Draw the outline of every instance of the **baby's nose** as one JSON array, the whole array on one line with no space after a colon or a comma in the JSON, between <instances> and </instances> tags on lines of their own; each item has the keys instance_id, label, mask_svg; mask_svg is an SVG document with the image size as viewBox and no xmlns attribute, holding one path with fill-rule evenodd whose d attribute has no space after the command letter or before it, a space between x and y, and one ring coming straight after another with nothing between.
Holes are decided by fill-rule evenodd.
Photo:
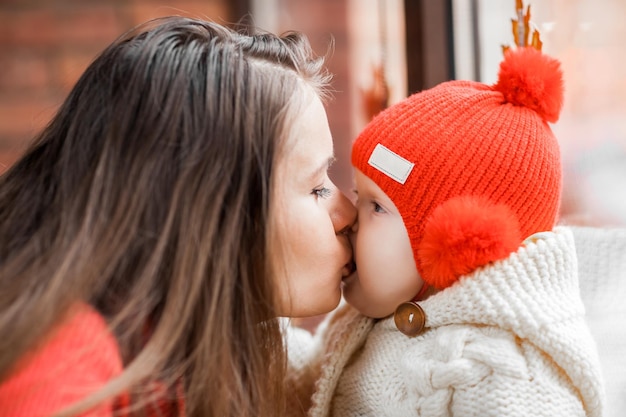
<instances>
[{"instance_id":1,"label":"baby's nose","mask_svg":"<svg viewBox=\"0 0 626 417\"><path fill-rule=\"evenodd\" d=\"M357 219L353 224L349 231L348 236L351 245L354 251L356 250L356 246L358 227L359 229L358 217Z\"/></svg>"},{"instance_id":2,"label":"baby's nose","mask_svg":"<svg viewBox=\"0 0 626 417\"><path fill-rule=\"evenodd\" d=\"M351 234L352 235L356 234L358 231L359 226L358 217L357 218L352 225L350 230Z\"/></svg>"}]
</instances>

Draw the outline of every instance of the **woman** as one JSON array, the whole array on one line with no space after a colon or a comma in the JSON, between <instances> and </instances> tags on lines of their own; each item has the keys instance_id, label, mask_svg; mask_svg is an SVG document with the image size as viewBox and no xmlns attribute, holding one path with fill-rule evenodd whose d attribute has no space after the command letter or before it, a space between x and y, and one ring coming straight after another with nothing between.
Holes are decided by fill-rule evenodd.
<instances>
[{"instance_id":1,"label":"woman","mask_svg":"<svg viewBox=\"0 0 626 417\"><path fill-rule=\"evenodd\" d=\"M284 36L238 34L216 24L187 18L167 18L148 23L119 38L88 67L57 114L23 157L0 180L0 411L0 415L129 415L276 416L284 412L285 353L276 317L325 314L339 304L341 278L353 273L352 253L346 232L354 221L355 210L326 174L333 157L332 140L321 100L328 77L303 36L293 32Z\"/></svg>"}]
</instances>

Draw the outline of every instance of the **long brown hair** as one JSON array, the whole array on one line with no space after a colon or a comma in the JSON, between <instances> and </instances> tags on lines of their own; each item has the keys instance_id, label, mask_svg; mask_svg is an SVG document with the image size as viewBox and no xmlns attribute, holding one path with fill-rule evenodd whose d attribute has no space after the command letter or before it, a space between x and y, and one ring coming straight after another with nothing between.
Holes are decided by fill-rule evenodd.
<instances>
[{"instance_id":1,"label":"long brown hair","mask_svg":"<svg viewBox=\"0 0 626 417\"><path fill-rule=\"evenodd\" d=\"M213 23L187 18L166 18L147 23L122 36L95 59L77 83L54 118L22 158L0 178L0 381L8 377L16 361L46 335L79 300L91 304L106 318L116 336L126 371L69 415L123 391L132 393L136 402L148 401L145 386L155 380L173 389L182 383L188 415L219 416L280 415L283 406L281 381L284 376L285 356L274 310L274 295L267 257L271 181L279 149L287 134L290 115L296 114L303 84L321 94L328 78L303 35L293 32L280 37L269 34L244 35Z\"/></svg>"}]
</instances>

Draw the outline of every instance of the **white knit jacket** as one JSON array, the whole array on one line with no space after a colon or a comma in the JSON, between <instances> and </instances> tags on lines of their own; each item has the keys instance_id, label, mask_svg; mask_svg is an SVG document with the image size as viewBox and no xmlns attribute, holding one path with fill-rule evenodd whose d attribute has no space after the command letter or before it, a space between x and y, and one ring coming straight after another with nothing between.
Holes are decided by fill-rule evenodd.
<instances>
[{"instance_id":1,"label":"white knit jacket","mask_svg":"<svg viewBox=\"0 0 626 417\"><path fill-rule=\"evenodd\" d=\"M411 339L397 330L392 317L376 321L361 315L349 306L342 307L328 317L318 330L313 348L291 373L291 383L299 393L298 401L311 417L336 416L579 416L601 417L604 398L602 380L596 347L584 320L584 308L579 294L576 254L570 229L560 227L529 241L511 256L462 278L454 285L420 303L426 314L426 333ZM314 391L311 405L306 398Z\"/></svg>"},{"instance_id":2,"label":"white knit jacket","mask_svg":"<svg viewBox=\"0 0 626 417\"><path fill-rule=\"evenodd\" d=\"M578 266L581 295L586 311L586 319L592 334L597 343L606 389L607 399L603 417L626 417L626 250L626 228L572 227L578 259Z\"/></svg>"}]
</instances>

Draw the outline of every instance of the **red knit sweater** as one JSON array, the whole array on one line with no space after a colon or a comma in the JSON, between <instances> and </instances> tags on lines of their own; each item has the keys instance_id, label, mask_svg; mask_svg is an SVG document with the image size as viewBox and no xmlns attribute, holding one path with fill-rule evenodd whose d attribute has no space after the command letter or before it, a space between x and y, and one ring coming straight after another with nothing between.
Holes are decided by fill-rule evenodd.
<instances>
[{"instance_id":1,"label":"red knit sweater","mask_svg":"<svg viewBox=\"0 0 626 417\"><path fill-rule=\"evenodd\" d=\"M0 417L47 417L69 405L81 400L101 387L110 379L121 372L122 364L116 340L109 331L103 317L87 305L81 304L70 318L52 333L38 349L25 355L21 358L11 376L0 385ZM100 417L113 416L113 402L109 400L81 416Z\"/></svg>"},{"instance_id":2,"label":"red knit sweater","mask_svg":"<svg viewBox=\"0 0 626 417\"><path fill-rule=\"evenodd\" d=\"M91 307L85 304L78 304L68 320L61 325L46 338L39 348L21 358L10 377L0 384L0 417L48 417L70 405L79 401L102 387L112 378L120 373L123 367L117 342L109 330L103 317ZM178 399L165 399L171 397L164 391L164 396L153 404L147 406L148 415L166 417L176 415L185 416L185 407L181 386L176 395ZM120 417L119 404L128 404L127 397L122 401L107 401L80 415L80 417ZM164 387L158 386L154 389L159 390Z\"/></svg>"}]
</instances>

